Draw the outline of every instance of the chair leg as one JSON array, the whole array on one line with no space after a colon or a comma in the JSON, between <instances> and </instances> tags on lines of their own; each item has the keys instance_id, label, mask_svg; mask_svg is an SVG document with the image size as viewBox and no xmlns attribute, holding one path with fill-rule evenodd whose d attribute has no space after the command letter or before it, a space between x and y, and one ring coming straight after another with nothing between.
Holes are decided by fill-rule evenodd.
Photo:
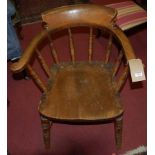
<instances>
[{"instance_id":1,"label":"chair leg","mask_svg":"<svg viewBox=\"0 0 155 155\"><path fill-rule=\"evenodd\" d=\"M122 136L123 122L123 117L122 116L118 118L117 118L114 123L115 131L115 137L116 145L117 149L120 149L122 145Z\"/></svg>"},{"instance_id":2,"label":"chair leg","mask_svg":"<svg viewBox=\"0 0 155 155\"><path fill-rule=\"evenodd\" d=\"M45 148L48 149L50 148L50 128L52 124L51 121L46 118L42 116L41 117L41 122L43 135L44 145L45 143Z\"/></svg>"}]
</instances>

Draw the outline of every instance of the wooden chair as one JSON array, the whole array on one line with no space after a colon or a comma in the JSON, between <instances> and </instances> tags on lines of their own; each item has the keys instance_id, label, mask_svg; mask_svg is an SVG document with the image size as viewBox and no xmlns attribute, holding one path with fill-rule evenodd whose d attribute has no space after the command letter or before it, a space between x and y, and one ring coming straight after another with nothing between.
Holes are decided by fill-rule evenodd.
<instances>
[{"instance_id":1,"label":"wooden chair","mask_svg":"<svg viewBox=\"0 0 155 155\"><path fill-rule=\"evenodd\" d=\"M117 148L121 148L122 140L122 131L123 115L124 109L119 95L128 75L129 69L128 61L136 58L132 46L127 38L120 28L116 26L115 21L117 14L116 10L107 7L90 4L79 4L77 5L65 6L48 11L42 14L43 21L46 25L44 30L34 38L19 61L11 66L11 70L14 72L19 72L26 68L36 83L43 93L38 108L41 118L44 141L46 148L50 148L50 128L53 122L74 123L89 123L114 122L116 145ZM87 60L83 61L76 60L76 56L81 51L76 51L75 47L76 43L74 38L73 29L80 27L88 27L88 49ZM70 49L70 53L71 59L65 62L61 62L59 59L59 54L54 43L54 37L56 33L63 30L68 33L68 41ZM104 29L105 35L105 44L107 42L106 49L103 53L103 59L99 61L94 60L93 56L95 51L94 46L95 30L98 29ZM44 71L48 77L47 83L46 85L32 65L32 61L36 59L39 61ZM43 56L40 45L49 46L50 47L53 61L51 68L48 67L48 64ZM116 57L112 62L109 61L113 45L119 48L114 52ZM60 34L56 36L61 36ZM47 57L49 61L49 57Z\"/></svg>"}]
</instances>

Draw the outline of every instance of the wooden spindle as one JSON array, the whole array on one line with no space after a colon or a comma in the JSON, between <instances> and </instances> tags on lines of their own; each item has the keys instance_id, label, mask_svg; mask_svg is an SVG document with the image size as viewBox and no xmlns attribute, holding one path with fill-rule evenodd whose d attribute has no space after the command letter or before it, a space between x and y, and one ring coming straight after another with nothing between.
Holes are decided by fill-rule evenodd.
<instances>
[{"instance_id":1,"label":"wooden spindle","mask_svg":"<svg viewBox=\"0 0 155 155\"><path fill-rule=\"evenodd\" d=\"M72 62L75 63L75 52L73 40L72 33L70 28L68 28L69 42L71 55Z\"/></svg>"},{"instance_id":2,"label":"wooden spindle","mask_svg":"<svg viewBox=\"0 0 155 155\"><path fill-rule=\"evenodd\" d=\"M119 56L118 56L115 64L113 68L113 78L115 76L121 63L121 62L123 55L122 51L120 51Z\"/></svg>"},{"instance_id":3,"label":"wooden spindle","mask_svg":"<svg viewBox=\"0 0 155 155\"><path fill-rule=\"evenodd\" d=\"M112 33L110 33L109 38L108 44L106 49L106 53L105 62L107 64L109 60L112 46L112 40L113 36L112 38Z\"/></svg>"},{"instance_id":4,"label":"wooden spindle","mask_svg":"<svg viewBox=\"0 0 155 155\"><path fill-rule=\"evenodd\" d=\"M44 27L46 28L47 35L49 42L50 49L53 57L56 64L59 64L57 53L56 49L55 48L51 37L48 31L48 27Z\"/></svg>"},{"instance_id":5,"label":"wooden spindle","mask_svg":"<svg viewBox=\"0 0 155 155\"><path fill-rule=\"evenodd\" d=\"M93 61L92 60L92 55L93 41L93 28L91 26L89 36L89 62Z\"/></svg>"},{"instance_id":6,"label":"wooden spindle","mask_svg":"<svg viewBox=\"0 0 155 155\"><path fill-rule=\"evenodd\" d=\"M116 87L117 92L119 92L124 84L127 78L128 72L129 72L129 68L130 67L126 66L125 67L122 74L121 75L117 83L117 89Z\"/></svg>"},{"instance_id":7,"label":"wooden spindle","mask_svg":"<svg viewBox=\"0 0 155 155\"><path fill-rule=\"evenodd\" d=\"M40 78L39 76L33 69L30 65L27 65L27 68L30 74L34 80L41 90L41 91L46 92L47 92L47 89L44 83Z\"/></svg>"},{"instance_id":8,"label":"wooden spindle","mask_svg":"<svg viewBox=\"0 0 155 155\"><path fill-rule=\"evenodd\" d=\"M37 56L40 63L45 72L48 76L49 77L51 77L51 73L49 68L45 60L42 56L39 50L37 48L36 50Z\"/></svg>"}]
</instances>

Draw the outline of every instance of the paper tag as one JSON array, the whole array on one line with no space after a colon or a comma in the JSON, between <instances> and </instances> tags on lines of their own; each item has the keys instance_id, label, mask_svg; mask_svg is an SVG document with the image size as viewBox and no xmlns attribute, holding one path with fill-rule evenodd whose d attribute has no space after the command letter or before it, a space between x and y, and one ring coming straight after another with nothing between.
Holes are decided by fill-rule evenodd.
<instances>
[{"instance_id":1,"label":"paper tag","mask_svg":"<svg viewBox=\"0 0 155 155\"><path fill-rule=\"evenodd\" d=\"M143 75L143 73L142 72L139 72L135 73L135 75L136 79L138 77L142 77Z\"/></svg>"},{"instance_id":2,"label":"paper tag","mask_svg":"<svg viewBox=\"0 0 155 155\"><path fill-rule=\"evenodd\" d=\"M132 82L136 82L146 80L144 72L144 70L142 62L140 59L132 59L128 61L129 63L130 70L132 81Z\"/></svg>"}]
</instances>

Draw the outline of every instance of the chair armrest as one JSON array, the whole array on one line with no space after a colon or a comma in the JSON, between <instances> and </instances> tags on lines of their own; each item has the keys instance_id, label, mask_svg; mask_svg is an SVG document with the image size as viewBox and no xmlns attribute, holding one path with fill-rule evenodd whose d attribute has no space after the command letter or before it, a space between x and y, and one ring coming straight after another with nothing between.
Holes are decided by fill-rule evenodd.
<instances>
[{"instance_id":1,"label":"chair armrest","mask_svg":"<svg viewBox=\"0 0 155 155\"><path fill-rule=\"evenodd\" d=\"M121 29L117 26L116 26L112 28L111 27L111 31L115 34L116 38L120 43L124 51L124 54L128 62L130 59L136 59L136 56L129 40Z\"/></svg>"},{"instance_id":2,"label":"chair armrest","mask_svg":"<svg viewBox=\"0 0 155 155\"><path fill-rule=\"evenodd\" d=\"M33 38L33 39L30 43L29 45L24 52L22 56L18 62L14 63L10 66L11 71L15 73L21 72L21 71L25 69L25 68L31 60L35 52L36 52L36 48L37 46L46 36L47 35L45 31L40 32L36 37Z\"/></svg>"},{"instance_id":3,"label":"chair armrest","mask_svg":"<svg viewBox=\"0 0 155 155\"><path fill-rule=\"evenodd\" d=\"M126 57L127 63L129 65L131 77L132 78L132 82L136 82L145 80L145 77L144 68L141 60L136 58L136 56L129 40L125 35L120 28L116 26L116 28L111 29L113 32L117 37L117 38L121 44L122 45L122 49L123 49L125 57Z\"/></svg>"}]
</instances>

